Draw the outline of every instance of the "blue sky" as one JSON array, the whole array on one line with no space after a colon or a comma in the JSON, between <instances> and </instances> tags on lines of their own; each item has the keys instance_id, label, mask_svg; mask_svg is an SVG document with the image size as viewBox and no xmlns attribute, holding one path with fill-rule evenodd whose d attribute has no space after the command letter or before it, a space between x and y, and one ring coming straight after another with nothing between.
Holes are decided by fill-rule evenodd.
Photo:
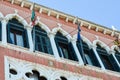
<instances>
[{"instance_id":1,"label":"blue sky","mask_svg":"<svg viewBox=\"0 0 120 80\"><path fill-rule=\"evenodd\" d=\"M115 26L116 29L120 31L120 0L32 0L30 1L35 2L37 3L53 9L64 12L65 13L75 16L77 16L81 18L86 20L91 21L98 24L111 28L111 26Z\"/></svg>"}]
</instances>

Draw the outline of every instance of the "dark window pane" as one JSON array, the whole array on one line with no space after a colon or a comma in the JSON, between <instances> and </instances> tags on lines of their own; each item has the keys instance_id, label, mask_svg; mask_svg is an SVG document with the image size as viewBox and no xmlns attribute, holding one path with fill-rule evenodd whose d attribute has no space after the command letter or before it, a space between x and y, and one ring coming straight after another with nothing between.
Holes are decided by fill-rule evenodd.
<instances>
[{"instance_id":1,"label":"dark window pane","mask_svg":"<svg viewBox=\"0 0 120 80\"><path fill-rule=\"evenodd\" d=\"M119 63L120 63L120 52L119 51L115 49L115 55Z\"/></svg>"},{"instance_id":2,"label":"dark window pane","mask_svg":"<svg viewBox=\"0 0 120 80\"><path fill-rule=\"evenodd\" d=\"M50 54L53 54L51 46L50 41L48 37L46 32L37 25L35 27L35 36L36 34L35 43L35 49L42 52ZM33 33L32 32L32 34L33 34Z\"/></svg>"},{"instance_id":3,"label":"dark window pane","mask_svg":"<svg viewBox=\"0 0 120 80\"><path fill-rule=\"evenodd\" d=\"M27 43L28 44L27 34L26 31L23 26L17 19L14 18L10 20L9 21L7 25L7 35L8 39L7 37L8 40L6 40L10 43L20 46L24 47L28 47Z\"/></svg>"},{"instance_id":4,"label":"dark window pane","mask_svg":"<svg viewBox=\"0 0 120 80\"><path fill-rule=\"evenodd\" d=\"M68 42L68 39L59 32L57 32L57 34L55 36L55 40L58 50L60 57L61 57L72 60L77 61L78 61L78 60L75 53L73 48L71 44L71 43Z\"/></svg>"},{"instance_id":5,"label":"dark window pane","mask_svg":"<svg viewBox=\"0 0 120 80\"><path fill-rule=\"evenodd\" d=\"M97 44L97 48L96 49L104 65L106 69L109 69L115 71L117 70L115 68L117 67L114 67L118 65L114 65L114 62L116 62L114 58L110 57L113 55L108 54L106 50L101 47L101 46Z\"/></svg>"},{"instance_id":6,"label":"dark window pane","mask_svg":"<svg viewBox=\"0 0 120 80\"><path fill-rule=\"evenodd\" d=\"M47 46L44 46L44 52L47 53L48 53L48 49Z\"/></svg>"},{"instance_id":7,"label":"dark window pane","mask_svg":"<svg viewBox=\"0 0 120 80\"><path fill-rule=\"evenodd\" d=\"M119 63L120 63L120 55L116 54L115 55L116 57Z\"/></svg>"},{"instance_id":8,"label":"dark window pane","mask_svg":"<svg viewBox=\"0 0 120 80\"><path fill-rule=\"evenodd\" d=\"M88 65L93 65L99 67L100 67L99 63L97 59L93 50L91 48L90 50L88 46L85 42L81 41L82 44L79 43L81 42L77 42L77 46L81 56L82 56L83 59L85 56L85 63L90 64ZM83 54L81 53L83 52ZM81 46L82 46L82 47L81 48ZM82 50L83 48L83 51Z\"/></svg>"},{"instance_id":9,"label":"dark window pane","mask_svg":"<svg viewBox=\"0 0 120 80\"><path fill-rule=\"evenodd\" d=\"M114 70L113 69L112 64L111 64L109 59L108 56L102 55L100 55L100 57L106 69Z\"/></svg>"}]
</instances>

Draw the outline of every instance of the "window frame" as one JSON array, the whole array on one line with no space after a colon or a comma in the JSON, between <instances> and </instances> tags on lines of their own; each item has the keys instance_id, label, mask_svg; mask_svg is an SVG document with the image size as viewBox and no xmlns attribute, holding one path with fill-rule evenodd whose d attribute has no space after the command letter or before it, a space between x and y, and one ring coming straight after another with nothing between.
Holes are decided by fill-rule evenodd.
<instances>
[{"instance_id":1,"label":"window frame","mask_svg":"<svg viewBox=\"0 0 120 80\"><path fill-rule=\"evenodd\" d=\"M78 52L79 50L81 57L82 55L82 60L84 55L85 57L85 61L87 61L83 63L85 63L93 66L100 67L100 64L93 50L94 49L91 49L89 48L87 43L82 40L81 39L81 43L78 41L77 40L76 45L78 49ZM88 55L91 63L93 64L91 64L86 60L88 60L86 55ZM81 54L81 49L84 49L83 50L83 54ZM82 42L82 48L81 47L80 43L81 45ZM91 55L92 55L92 56L91 57ZM93 56L94 56L94 57L93 58Z\"/></svg>"},{"instance_id":2,"label":"window frame","mask_svg":"<svg viewBox=\"0 0 120 80\"><path fill-rule=\"evenodd\" d=\"M52 48L49 37L48 38L47 32L42 29L39 25L35 25L37 26L34 26L32 32L32 36L34 36L33 33L34 27L35 29L35 50L49 54L53 55L53 51ZM39 44L40 44L41 50L38 49L38 44ZM41 42L38 43L37 38L38 36L40 41ZM44 43L42 39L46 40L45 41L45 44L42 43ZM46 46L46 50L45 49ZM45 51L47 50L47 52Z\"/></svg>"},{"instance_id":3,"label":"window frame","mask_svg":"<svg viewBox=\"0 0 120 80\"><path fill-rule=\"evenodd\" d=\"M24 25L19 22L16 18L12 18L14 19L9 20L7 24L7 42L18 46L20 46L15 43L15 44L12 42L10 35L11 36L10 34L14 29L16 33L17 31L20 32L21 32L23 41L23 46L20 47L30 48L29 47L28 38L27 31L24 27Z\"/></svg>"},{"instance_id":4,"label":"window frame","mask_svg":"<svg viewBox=\"0 0 120 80\"><path fill-rule=\"evenodd\" d=\"M57 32L54 39L57 47L58 52L60 57L71 60L76 61L78 61L78 59L73 47L72 43L67 41L69 40L64 36L61 34L63 33ZM65 57L65 53L62 54L59 47L61 47L61 45L64 46L66 46L65 50L66 49L68 53L68 58ZM62 57L62 55L63 55L63 56Z\"/></svg>"},{"instance_id":5,"label":"window frame","mask_svg":"<svg viewBox=\"0 0 120 80\"><path fill-rule=\"evenodd\" d=\"M118 71L119 73L120 69L115 60L112 54L108 54L108 52L98 44L97 45L96 50L103 64L106 69L114 71ZM103 50L103 54L102 52ZM98 48L99 48L99 49L98 50ZM101 49L102 49L102 50L101 51ZM107 62L106 63L106 61L107 61ZM108 67L108 65L109 65L109 66ZM114 66L115 65L117 66Z\"/></svg>"}]
</instances>

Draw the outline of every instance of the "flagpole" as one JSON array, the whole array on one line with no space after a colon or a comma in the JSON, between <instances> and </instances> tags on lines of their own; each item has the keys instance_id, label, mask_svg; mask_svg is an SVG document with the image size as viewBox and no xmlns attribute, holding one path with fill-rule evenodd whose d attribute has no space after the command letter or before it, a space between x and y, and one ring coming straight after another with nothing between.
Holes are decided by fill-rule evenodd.
<instances>
[{"instance_id":1,"label":"flagpole","mask_svg":"<svg viewBox=\"0 0 120 80\"><path fill-rule=\"evenodd\" d=\"M33 52L35 52L35 34L36 36L35 31L35 23L36 17L34 7L35 9L35 2L33 5L32 13L31 22L32 20L33 32Z\"/></svg>"},{"instance_id":2,"label":"flagpole","mask_svg":"<svg viewBox=\"0 0 120 80\"><path fill-rule=\"evenodd\" d=\"M77 20L78 30L78 34L77 38L78 36L77 41L80 45L81 52L80 50L80 52L83 59L84 65L88 64L87 63L85 57L85 55L83 49L82 40L80 36L80 31L81 33L80 26L81 26L79 22L78 23L78 19Z\"/></svg>"},{"instance_id":3,"label":"flagpole","mask_svg":"<svg viewBox=\"0 0 120 80\"><path fill-rule=\"evenodd\" d=\"M33 43L34 49L33 47L33 52L35 52L35 26L33 26Z\"/></svg>"}]
</instances>

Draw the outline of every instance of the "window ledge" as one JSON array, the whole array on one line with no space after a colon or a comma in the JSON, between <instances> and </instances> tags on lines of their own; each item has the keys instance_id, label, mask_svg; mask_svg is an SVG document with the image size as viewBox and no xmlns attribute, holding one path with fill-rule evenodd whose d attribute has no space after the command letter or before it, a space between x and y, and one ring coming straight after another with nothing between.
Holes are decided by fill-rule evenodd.
<instances>
[{"instance_id":1,"label":"window ledge","mask_svg":"<svg viewBox=\"0 0 120 80\"><path fill-rule=\"evenodd\" d=\"M38 56L42 56L42 57L50 59L55 60L55 59L54 55L53 55L46 53L38 51L35 51L34 54Z\"/></svg>"},{"instance_id":2,"label":"window ledge","mask_svg":"<svg viewBox=\"0 0 120 80\"><path fill-rule=\"evenodd\" d=\"M12 44L8 43L5 45L1 43L1 46L4 47L14 50L20 51L23 52L28 52L26 53L30 52L28 48L26 48Z\"/></svg>"},{"instance_id":3,"label":"window ledge","mask_svg":"<svg viewBox=\"0 0 120 80\"><path fill-rule=\"evenodd\" d=\"M77 66L80 66L79 62L73 60L67 59L61 57L59 61L60 62L70 64Z\"/></svg>"},{"instance_id":4,"label":"window ledge","mask_svg":"<svg viewBox=\"0 0 120 80\"><path fill-rule=\"evenodd\" d=\"M111 70L106 70L108 69L102 70L104 69L94 66L90 65L86 65L85 68L88 69L99 72L104 73L111 75L113 75L119 77L120 76L120 72L113 71Z\"/></svg>"}]
</instances>

